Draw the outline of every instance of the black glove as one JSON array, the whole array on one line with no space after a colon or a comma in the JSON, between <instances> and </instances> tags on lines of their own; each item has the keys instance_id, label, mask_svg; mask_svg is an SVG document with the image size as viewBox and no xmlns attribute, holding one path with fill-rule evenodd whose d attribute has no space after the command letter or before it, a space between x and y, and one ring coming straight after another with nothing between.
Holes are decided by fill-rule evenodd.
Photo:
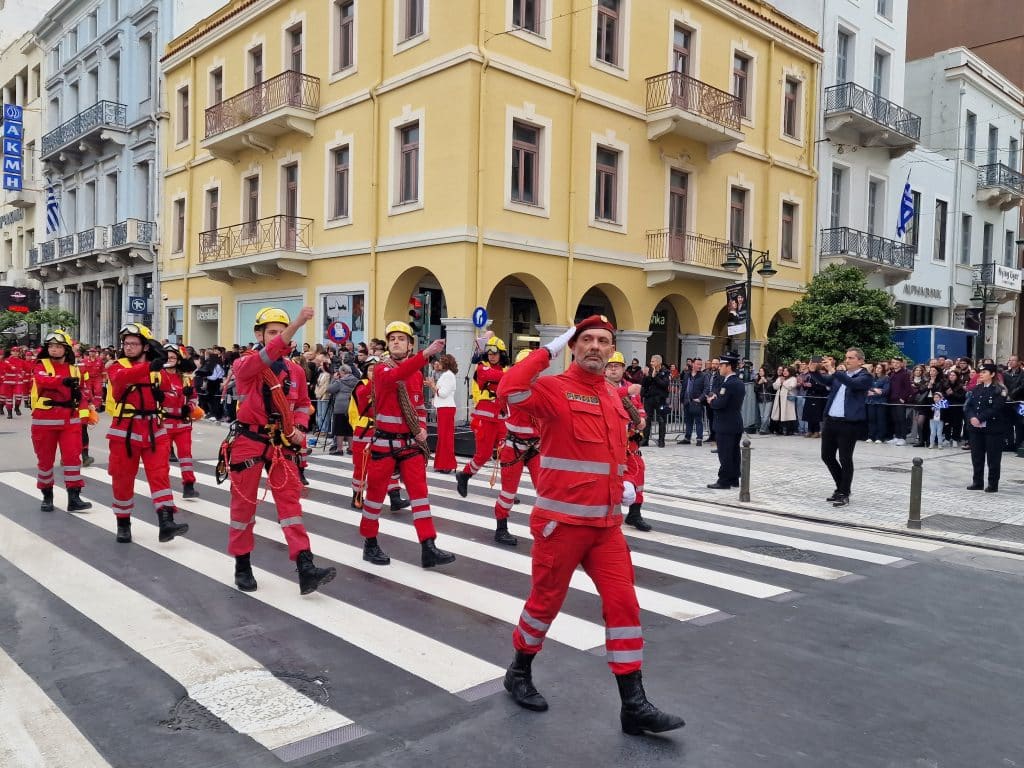
<instances>
[{"instance_id":1,"label":"black glove","mask_svg":"<svg viewBox=\"0 0 1024 768\"><path fill-rule=\"evenodd\" d=\"M161 357L153 359L149 362L149 368L151 372L160 372L163 368L166 361L166 357Z\"/></svg>"},{"instance_id":2,"label":"black glove","mask_svg":"<svg viewBox=\"0 0 1024 768\"><path fill-rule=\"evenodd\" d=\"M79 386L79 380L75 377L69 377L62 378L62 384L67 387L71 388L75 388Z\"/></svg>"}]
</instances>

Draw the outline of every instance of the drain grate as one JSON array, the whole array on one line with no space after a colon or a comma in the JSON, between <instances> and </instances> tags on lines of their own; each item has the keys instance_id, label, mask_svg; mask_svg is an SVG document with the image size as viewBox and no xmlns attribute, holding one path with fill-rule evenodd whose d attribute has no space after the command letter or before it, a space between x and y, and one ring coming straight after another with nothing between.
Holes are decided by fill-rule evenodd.
<instances>
[{"instance_id":1,"label":"drain grate","mask_svg":"<svg viewBox=\"0 0 1024 768\"><path fill-rule=\"evenodd\" d=\"M766 544L762 545L753 545L742 548L746 551L756 554L761 554L791 561L802 561L811 560L815 557L814 553L792 547L786 545L772 544Z\"/></svg>"},{"instance_id":2,"label":"drain grate","mask_svg":"<svg viewBox=\"0 0 1024 768\"><path fill-rule=\"evenodd\" d=\"M882 472L901 473L910 473L911 469L902 467L892 466L876 466L869 469Z\"/></svg>"}]
</instances>

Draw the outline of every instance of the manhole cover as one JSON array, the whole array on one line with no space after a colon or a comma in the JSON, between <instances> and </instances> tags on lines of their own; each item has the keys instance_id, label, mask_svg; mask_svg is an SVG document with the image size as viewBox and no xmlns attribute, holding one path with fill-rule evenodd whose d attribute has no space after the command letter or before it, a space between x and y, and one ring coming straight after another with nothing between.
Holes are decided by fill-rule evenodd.
<instances>
[{"instance_id":1,"label":"manhole cover","mask_svg":"<svg viewBox=\"0 0 1024 768\"><path fill-rule=\"evenodd\" d=\"M875 467L871 467L872 470L884 472L903 473L910 473L911 469L902 467L890 466L877 466Z\"/></svg>"},{"instance_id":2,"label":"manhole cover","mask_svg":"<svg viewBox=\"0 0 1024 768\"><path fill-rule=\"evenodd\" d=\"M201 690L193 691L206 700L222 706L216 708L244 708L250 722L258 725L259 730L286 727L302 722L311 713L302 709L296 711L291 702L282 705L266 692L266 683L275 678L288 684L309 699L309 709L326 704L330 697L326 682L323 678L258 670L247 670L228 674L200 686ZM192 697L186 695L172 707L169 718L159 724L174 730L203 730L228 733L233 729Z\"/></svg>"},{"instance_id":3,"label":"manhole cover","mask_svg":"<svg viewBox=\"0 0 1024 768\"><path fill-rule=\"evenodd\" d=\"M744 547L744 550L753 553L776 557L787 560L794 561L800 561L813 559L814 554L810 552L785 545L771 544L766 544L762 545L753 545Z\"/></svg>"}]
</instances>

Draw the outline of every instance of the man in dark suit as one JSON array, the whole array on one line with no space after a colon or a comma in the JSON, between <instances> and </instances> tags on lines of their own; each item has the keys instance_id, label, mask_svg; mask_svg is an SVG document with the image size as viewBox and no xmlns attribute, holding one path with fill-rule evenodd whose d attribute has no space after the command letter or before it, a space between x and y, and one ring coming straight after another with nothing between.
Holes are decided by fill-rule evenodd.
<instances>
[{"instance_id":1,"label":"man in dark suit","mask_svg":"<svg viewBox=\"0 0 1024 768\"><path fill-rule=\"evenodd\" d=\"M707 398L709 406L714 412L714 418L720 467L717 481L707 486L712 489L726 489L740 486L740 442L743 431L742 406L745 394L745 386L735 372L739 359L733 356L723 355L719 360L719 374L722 378L718 389L708 394Z\"/></svg>"},{"instance_id":2,"label":"man in dark suit","mask_svg":"<svg viewBox=\"0 0 1024 768\"><path fill-rule=\"evenodd\" d=\"M827 372L813 371L809 374L814 380L831 388L825 407L825 418L822 430L821 456L836 484L836 491L825 500L833 502L834 508L848 505L854 471L853 458L854 448L866 421L866 395L873 382L873 378L864 367L864 353L858 348L849 348L845 356L845 366L836 368L831 358L826 358L823 364Z\"/></svg>"},{"instance_id":3,"label":"man in dark suit","mask_svg":"<svg viewBox=\"0 0 1024 768\"><path fill-rule=\"evenodd\" d=\"M666 421L667 417L666 408L670 385L670 373L663 365L663 361L661 355L652 355L649 368L645 369L645 375L641 385L641 397L647 417L647 423L644 430L642 446L648 446L653 423L657 420L658 432L657 443L658 447L665 447Z\"/></svg>"}]
</instances>

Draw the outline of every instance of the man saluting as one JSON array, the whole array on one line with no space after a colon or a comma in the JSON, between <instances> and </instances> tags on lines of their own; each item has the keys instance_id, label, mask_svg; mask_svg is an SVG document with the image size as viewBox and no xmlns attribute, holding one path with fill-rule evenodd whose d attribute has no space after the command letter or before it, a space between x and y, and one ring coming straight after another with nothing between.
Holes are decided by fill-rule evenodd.
<instances>
[{"instance_id":1,"label":"man saluting","mask_svg":"<svg viewBox=\"0 0 1024 768\"><path fill-rule=\"evenodd\" d=\"M532 590L513 634L515 657L505 676L504 686L518 705L534 711L547 710L547 703L532 683L532 662L565 598L574 571L580 564L592 579L601 598L606 627L607 661L617 681L622 702L621 727L628 735L667 731L684 726L683 719L660 711L647 701L640 674L644 645L630 553L621 530L621 504L632 504L636 498L624 496L623 474L626 466L626 430L629 419L619 397L605 381L604 369L614 350L614 329L606 317L593 315L505 372L497 394L536 420L540 435L540 468L536 479L536 499L529 526L534 540L532 551ZM565 374L534 379L568 343L576 359Z\"/></svg>"}]
</instances>

